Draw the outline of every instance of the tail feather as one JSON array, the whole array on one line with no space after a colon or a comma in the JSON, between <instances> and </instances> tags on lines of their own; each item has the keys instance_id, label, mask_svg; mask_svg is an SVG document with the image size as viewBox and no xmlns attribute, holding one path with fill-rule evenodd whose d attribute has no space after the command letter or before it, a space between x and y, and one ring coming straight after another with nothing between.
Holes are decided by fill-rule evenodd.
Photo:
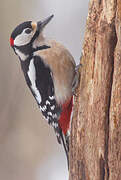
<instances>
[{"instance_id":1,"label":"tail feather","mask_svg":"<svg viewBox=\"0 0 121 180\"><path fill-rule=\"evenodd\" d=\"M69 149L69 136L65 136L62 131L62 130L58 125L58 129L56 128L57 129L54 128L56 135L58 143L63 145L64 149L66 154L68 167L69 167L69 159L68 155Z\"/></svg>"},{"instance_id":2,"label":"tail feather","mask_svg":"<svg viewBox=\"0 0 121 180\"><path fill-rule=\"evenodd\" d=\"M69 151L69 141L67 145L67 142L65 136L64 137L62 130L60 134L62 142L66 155L68 168L69 170L69 153L68 155Z\"/></svg>"}]
</instances>

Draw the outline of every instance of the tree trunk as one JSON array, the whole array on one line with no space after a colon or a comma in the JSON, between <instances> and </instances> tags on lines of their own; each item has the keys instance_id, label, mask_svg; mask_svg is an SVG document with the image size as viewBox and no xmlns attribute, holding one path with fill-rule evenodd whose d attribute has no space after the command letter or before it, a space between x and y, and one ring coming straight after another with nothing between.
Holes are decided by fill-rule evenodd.
<instances>
[{"instance_id":1,"label":"tree trunk","mask_svg":"<svg viewBox=\"0 0 121 180\"><path fill-rule=\"evenodd\" d=\"M90 0L89 11L87 21L86 30L81 61L82 66L80 69L80 82L79 86L77 90L77 96L75 100L74 114L72 122L72 127L70 143L70 170L69 180L121 180L121 0Z\"/></svg>"}]
</instances>

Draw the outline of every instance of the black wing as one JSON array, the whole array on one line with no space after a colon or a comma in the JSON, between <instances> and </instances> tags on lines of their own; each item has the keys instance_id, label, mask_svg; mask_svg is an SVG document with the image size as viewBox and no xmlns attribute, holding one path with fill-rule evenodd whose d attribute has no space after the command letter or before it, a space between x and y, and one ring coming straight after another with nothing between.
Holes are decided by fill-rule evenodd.
<instances>
[{"instance_id":1,"label":"black wing","mask_svg":"<svg viewBox=\"0 0 121 180\"><path fill-rule=\"evenodd\" d=\"M29 67L27 75L29 79L29 82L31 82L29 86L35 98L42 113L45 118L49 124L53 126L59 143L61 143L60 131L61 131L60 127L59 126L58 121L61 111L61 107L58 106L55 97L54 86L53 82L52 73L50 69L47 65L45 65L41 58L38 56L34 56L34 59L31 59L29 65L30 66L31 66L31 62L33 61L32 67ZM35 72L31 75L30 76L30 69L33 68L31 71L33 71ZM32 75L36 77L32 78L34 77L31 78Z\"/></svg>"},{"instance_id":2,"label":"black wing","mask_svg":"<svg viewBox=\"0 0 121 180\"><path fill-rule=\"evenodd\" d=\"M63 140L65 139L61 129L59 126L59 125L58 121L61 114L61 107L57 105L57 103L55 97L54 87L52 73L51 69L46 65L43 63L42 59L38 56L34 56L34 58L31 57L26 60L27 61L21 62L22 70L23 70L26 81L32 93L36 100L41 111L43 115L50 125L52 125L55 131L58 142L63 144L66 153L67 159L68 162L68 148L65 141Z\"/></svg>"}]
</instances>

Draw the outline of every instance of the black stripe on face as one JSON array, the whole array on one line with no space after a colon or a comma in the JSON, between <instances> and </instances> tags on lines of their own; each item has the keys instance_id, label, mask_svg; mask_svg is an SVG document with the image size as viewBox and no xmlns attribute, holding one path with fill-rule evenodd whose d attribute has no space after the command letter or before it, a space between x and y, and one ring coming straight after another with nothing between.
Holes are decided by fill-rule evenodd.
<instances>
[{"instance_id":1,"label":"black stripe on face","mask_svg":"<svg viewBox=\"0 0 121 180\"><path fill-rule=\"evenodd\" d=\"M31 23L33 21L27 21L17 26L14 30L11 35L12 38L15 39L17 35L21 34L24 29L27 28L32 28Z\"/></svg>"}]
</instances>

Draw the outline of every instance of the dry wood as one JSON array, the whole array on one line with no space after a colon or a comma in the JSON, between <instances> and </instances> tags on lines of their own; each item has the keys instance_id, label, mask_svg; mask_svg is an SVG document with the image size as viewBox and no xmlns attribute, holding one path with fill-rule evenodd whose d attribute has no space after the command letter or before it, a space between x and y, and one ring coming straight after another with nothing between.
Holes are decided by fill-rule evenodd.
<instances>
[{"instance_id":1,"label":"dry wood","mask_svg":"<svg viewBox=\"0 0 121 180\"><path fill-rule=\"evenodd\" d=\"M72 128L70 144L70 180L121 180L121 4L120 0L90 0L89 11L87 21L86 31L85 36L82 56L81 60L82 66L80 70L80 82L79 87L77 91L77 96L75 106L74 115L72 123Z\"/></svg>"}]
</instances>

